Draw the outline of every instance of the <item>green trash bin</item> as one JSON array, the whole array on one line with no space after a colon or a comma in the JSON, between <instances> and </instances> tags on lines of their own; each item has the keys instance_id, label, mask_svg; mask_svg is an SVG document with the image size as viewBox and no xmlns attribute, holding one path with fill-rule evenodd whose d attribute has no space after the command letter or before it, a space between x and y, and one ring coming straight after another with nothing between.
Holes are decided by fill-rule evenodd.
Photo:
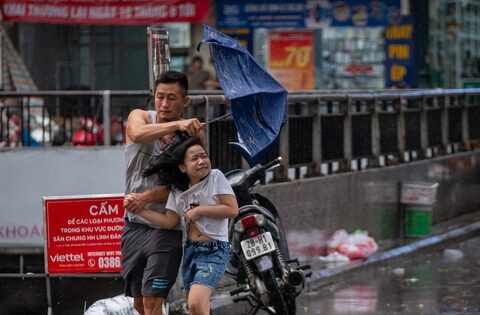
<instances>
[{"instance_id":1,"label":"green trash bin","mask_svg":"<svg viewBox=\"0 0 480 315\"><path fill-rule=\"evenodd\" d=\"M410 238L426 237L431 234L433 207L436 201L436 195L439 184L437 183L413 182L415 183L402 183L401 188L401 203L403 204L404 214L404 236Z\"/></svg>"}]
</instances>

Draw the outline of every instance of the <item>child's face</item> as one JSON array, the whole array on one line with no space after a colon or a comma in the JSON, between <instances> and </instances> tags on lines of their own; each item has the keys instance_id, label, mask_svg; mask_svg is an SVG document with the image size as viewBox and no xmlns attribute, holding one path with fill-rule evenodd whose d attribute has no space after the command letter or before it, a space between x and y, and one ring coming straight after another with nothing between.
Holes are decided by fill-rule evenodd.
<instances>
[{"instance_id":1,"label":"child's face","mask_svg":"<svg viewBox=\"0 0 480 315\"><path fill-rule=\"evenodd\" d=\"M208 175L211 169L211 163L207 154L203 147L199 145L193 145L186 150L185 154L184 163L179 166L181 171L187 174L190 179L190 184L196 184Z\"/></svg>"}]
</instances>

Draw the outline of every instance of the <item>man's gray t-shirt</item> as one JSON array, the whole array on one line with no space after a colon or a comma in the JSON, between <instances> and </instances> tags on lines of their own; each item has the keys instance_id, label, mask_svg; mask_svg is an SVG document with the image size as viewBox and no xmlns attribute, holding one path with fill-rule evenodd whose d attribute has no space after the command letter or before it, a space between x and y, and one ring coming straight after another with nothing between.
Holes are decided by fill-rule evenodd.
<instances>
[{"instance_id":1,"label":"man's gray t-shirt","mask_svg":"<svg viewBox=\"0 0 480 315\"><path fill-rule=\"evenodd\" d=\"M166 206L167 209L174 211L183 219L185 212L196 205L219 205L219 195L234 195L234 192L224 174L219 169L212 169L207 177L200 182L192 186L187 190L183 192L176 191L172 191L169 196ZM211 238L216 240L228 242L228 219L224 218L213 218L201 216L194 222L201 233Z\"/></svg>"},{"instance_id":2,"label":"man's gray t-shirt","mask_svg":"<svg viewBox=\"0 0 480 315\"><path fill-rule=\"evenodd\" d=\"M139 193L157 188L159 187L157 174L155 174L145 178L141 175L141 171L150 164L152 157L158 156L162 150L160 141L158 139L150 143L145 144L137 143L132 143L125 146L126 176L126 185L125 194L132 193ZM127 217L130 222L141 223L151 225L150 222L138 215L128 212L127 213ZM149 203L145 208L161 213L165 213L165 203L159 204ZM150 123L156 123L156 111L148 111L150 115ZM180 223L175 229L181 229Z\"/></svg>"}]
</instances>

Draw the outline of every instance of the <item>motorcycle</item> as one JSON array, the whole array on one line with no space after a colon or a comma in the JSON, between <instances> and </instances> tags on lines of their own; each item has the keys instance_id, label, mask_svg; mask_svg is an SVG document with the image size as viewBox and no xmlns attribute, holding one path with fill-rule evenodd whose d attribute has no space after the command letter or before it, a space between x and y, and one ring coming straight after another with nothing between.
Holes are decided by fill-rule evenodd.
<instances>
[{"instance_id":1,"label":"motorcycle","mask_svg":"<svg viewBox=\"0 0 480 315\"><path fill-rule=\"evenodd\" d=\"M274 205L264 196L250 191L256 182L265 178L266 172L280 166L281 157L280 157L264 165L258 164L247 170L234 170L226 173L226 177L234 190L239 206L239 215L229 223L229 237L232 248L232 253L227 271L227 274L235 279L238 287L230 292L235 302L246 301L252 306L249 314L254 314L261 309L270 314L285 315L292 315L296 313L296 298L304 288L305 278L311 275L310 265L300 265L298 259L290 259L286 238L279 215Z\"/></svg>"}]
</instances>

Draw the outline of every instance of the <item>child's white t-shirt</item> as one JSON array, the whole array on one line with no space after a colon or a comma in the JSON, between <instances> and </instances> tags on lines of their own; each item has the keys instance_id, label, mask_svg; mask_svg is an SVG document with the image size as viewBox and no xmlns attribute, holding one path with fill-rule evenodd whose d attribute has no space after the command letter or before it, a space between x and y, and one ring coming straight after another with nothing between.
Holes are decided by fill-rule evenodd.
<instances>
[{"instance_id":1,"label":"child's white t-shirt","mask_svg":"<svg viewBox=\"0 0 480 315\"><path fill-rule=\"evenodd\" d=\"M195 206L202 205L219 205L219 195L234 195L234 192L224 174L219 169L212 169L207 177L187 190L182 192L172 190L169 195L165 208L175 212L183 219L186 211ZM194 222L201 233L211 238L216 240L228 242L228 219L224 218L220 219L201 216Z\"/></svg>"}]
</instances>

